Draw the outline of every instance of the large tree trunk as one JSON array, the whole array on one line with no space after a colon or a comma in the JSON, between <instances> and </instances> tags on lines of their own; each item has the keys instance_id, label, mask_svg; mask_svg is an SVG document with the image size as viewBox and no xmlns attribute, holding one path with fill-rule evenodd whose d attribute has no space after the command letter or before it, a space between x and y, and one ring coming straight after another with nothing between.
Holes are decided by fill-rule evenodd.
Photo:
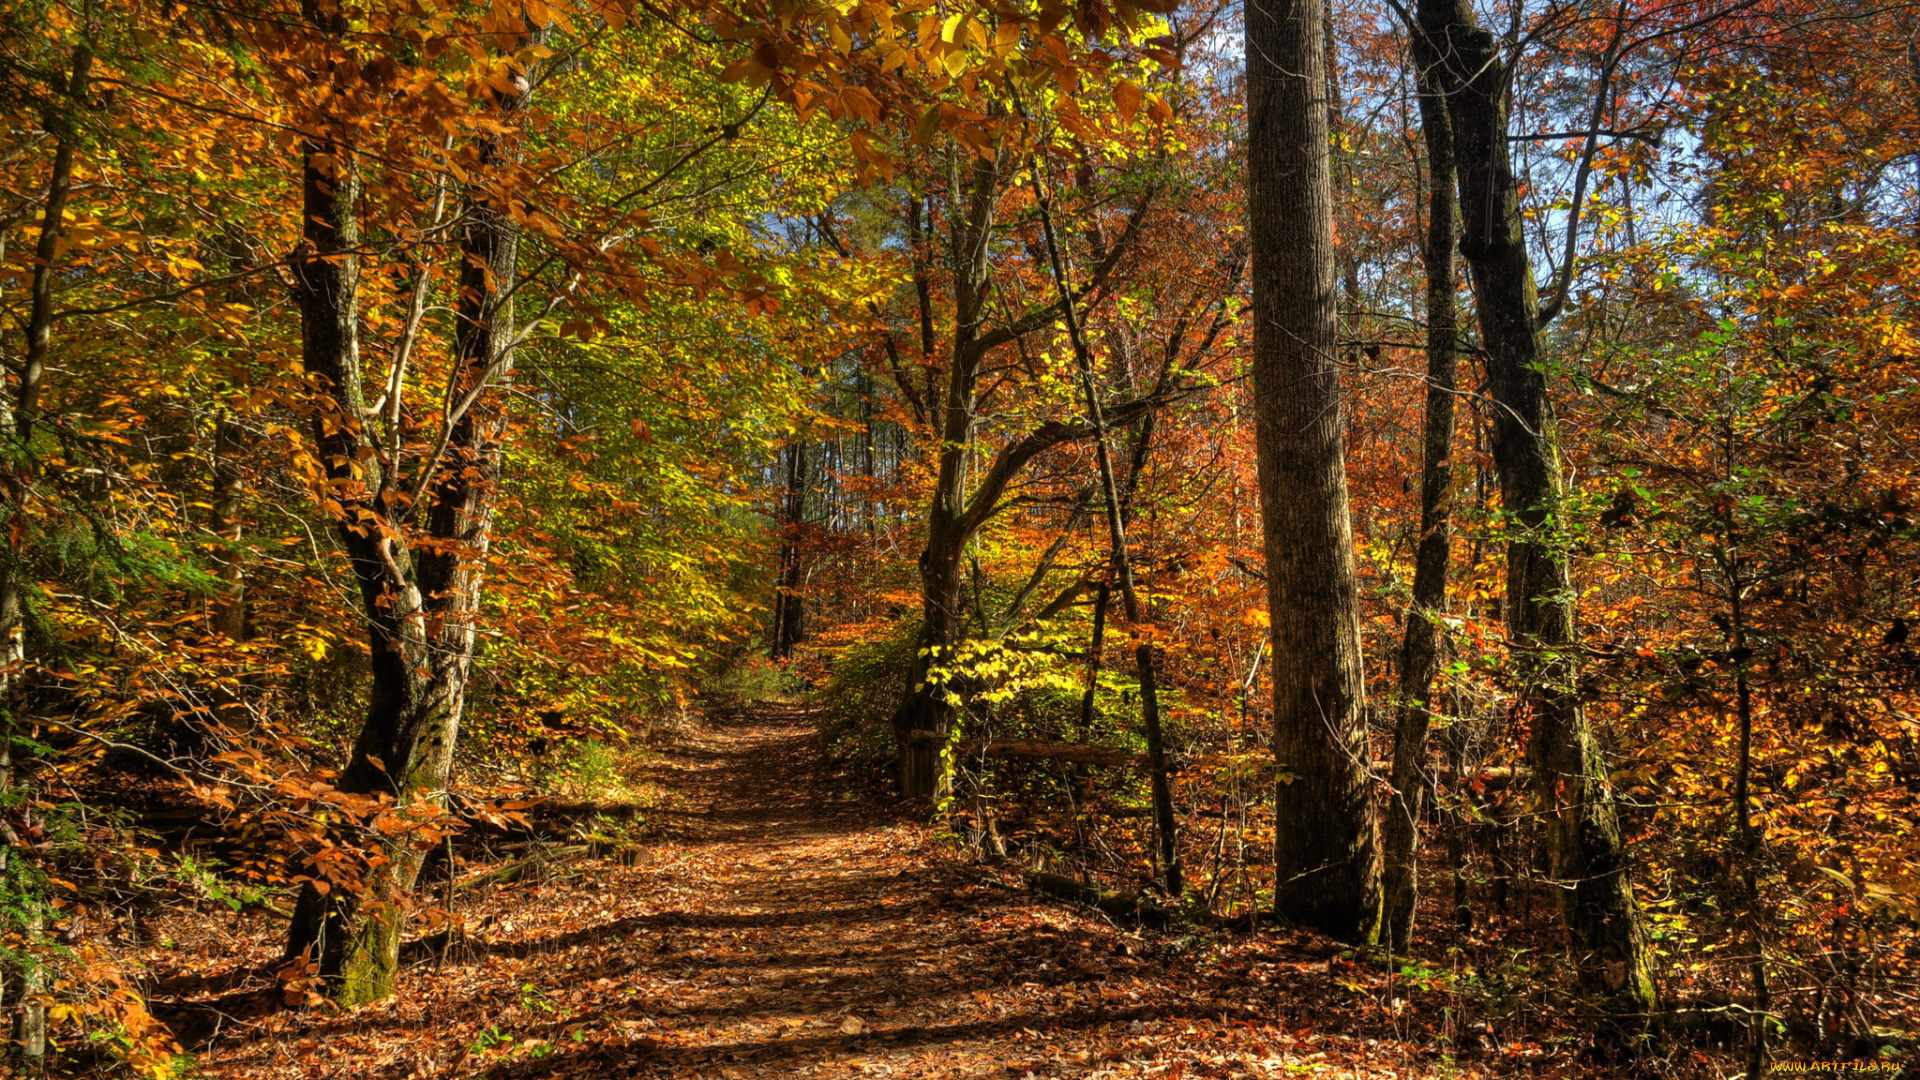
<instances>
[{"instance_id":1,"label":"large tree trunk","mask_svg":"<svg viewBox=\"0 0 1920 1080\"><path fill-rule=\"evenodd\" d=\"M1434 70L1443 78L1456 141L1463 252L1468 258L1494 402L1491 443L1509 527L1506 619L1512 651L1532 720L1528 750L1551 850L1551 869L1584 990L1601 1006L1623 1045L1654 1026L1658 1001L1651 954L1636 899L1604 757L1589 727L1577 690L1578 651L1571 580L1565 555L1556 545L1563 493L1534 281L1507 141L1510 100L1509 71L1493 34L1479 27L1473 8L1462 0L1421 0L1419 21L1444 60Z\"/></svg>"},{"instance_id":2,"label":"large tree trunk","mask_svg":"<svg viewBox=\"0 0 1920 1080\"><path fill-rule=\"evenodd\" d=\"M348 1006L378 1000L392 993L407 897L425 856L410 825L432 820L442 807L474 649L474 631L499 484L500 446L508 420L505 383L512 371L512 296L520 232L505 208L504 193L490 189L504 152L496 135L482 140L463 209L454 333L456 377L438 455L420 463L419 484L428 542L409 545L404 534L413 506L395 471L382 468L367 425L357 336L358 234L353 210L359 194L351 147L335 140L308 142L303 174L304 242L296 261L296 295L303 317L303 353L308 369L326 381L331 408L314 422L321 456L341 504L340 531L360 588L371 648L372 683L367 714L338 790L395 807L380 840L379 861L358 881L305 886L290 929L287 957L314 961L331 997ZM514 95L496 93L492 105L509 125L528 103L529 75L520 74Z\"/></svg>"},{"instance_id":3,"label":"large tree trunk","mask_svg":"<svg viewBox=\"0 0 1920 1080\"><path fill-rule=\"evenodd\" d=\"M952 663L952 649L959 643L964 616L962 554L973 530L968 528L964 513L951 512L961 492L957 460L964 454L964 444L949 442L942 454L942 470L934 510L930 516L927 543L919 559L923 604L922 621L909 677L906 697L894 720L901 761L901 793L912 800L930 800L946 791L948 766L942 754L942 746L953 728L955 711L948 697L952 687L932 681L934 669ZM939 735L939 740L914 739L915 731ZM946 478L950 460L955 463L956 475L950 486Z\"/></svg>"},{"instance_id":4,"label":"large tree trunk","mask_svg":"<svg viewBox=\"0 0 1920 1080\"><path fill-rule=\"evenodd\" d=\"M1411 938L1417 899L1417 854L1426 778L1427 737L1432 711L1429 699L1440 653L1439 615L1444 611L1450 555L1455 420L1456 336L1454 249L1456 226L1452 133L1446 105L1435 84L1437 53L1416 26L1413 47L1423 131L1430 171L1429 218L1425 250L1428 369L1424 419L1421 529L1401 657L1396 737L1392 770L1393 793L1384 830L1385 925L1391 948L1405 951Z\"/></svg>"},{"instance_id":5,"label":"large tree trunk","mask_svg":"<svg viewBox=\"0 0 1920 1080\"><path fill-rule=\"evenodd\" d=\"M1284 774L1277 793L1275 907L1279 916L1340 938L1368 941L1376 932L1380 908L1379 871L1368 765L1354 558L1343 455L1344 433L1336 350L1337 329L1328 150L1326 67L1319 0L1275 0L1247 7L1245 40L1249 115L1248 160L1258 464L1274 657L1275 750Z\"/></svg>"}]
</instances>

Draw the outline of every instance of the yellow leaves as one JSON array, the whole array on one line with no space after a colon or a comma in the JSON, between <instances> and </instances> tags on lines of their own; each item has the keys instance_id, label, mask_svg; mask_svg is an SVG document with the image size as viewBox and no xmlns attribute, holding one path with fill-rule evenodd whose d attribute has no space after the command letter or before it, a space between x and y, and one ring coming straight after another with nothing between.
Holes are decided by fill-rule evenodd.
<instances>
[{"instance_id":1,"label":"yellow leaves","mask_svg":"<svg viewBox=\"0 0 1920 1080\"><path fill-rule=\"evenodd\" d=\"M942 106L937 103L927 108L916 123L913 134L913 142L923 145L931 142L940 125Z\"/></svg>"}]
</instances>

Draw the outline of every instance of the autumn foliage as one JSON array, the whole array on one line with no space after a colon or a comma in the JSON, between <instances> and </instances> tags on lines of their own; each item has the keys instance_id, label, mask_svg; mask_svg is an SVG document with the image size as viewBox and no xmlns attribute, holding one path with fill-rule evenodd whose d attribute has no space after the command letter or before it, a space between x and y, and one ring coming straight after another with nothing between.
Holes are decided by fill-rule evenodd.
<instances>
[{"instance_id":1,"label":"autumn foliage","mask_svg":"<svg viewBox=\"0 0 1920 1080\"><path fill-rule=\"evenodd\" d=\"M404 959L478 940L453 899L486 888L509 911L530 868L606 858L641 876L672 799L637 769L723 715L748 724L769 701L809 724L836 787L986 876L1177 938L1291 949L1315 929L1388 978L1347 990L1435 1066L1517 1070L1523 1043L1583 1068L1716 1076L1778 1060L1894 1061L1914 1052L1920 873L1920 643L1915 521L1920 279L1920 56L1907 12L1858 2L1532 4L1491 16L1463 3L1331 5L1308 95L1327 138L1252 148L1241 8L1211 1L1072 3L255 0L235 5L33 0L0 11L0 528L0 1005L12 1019L9 1068L184 1075L197 1053L184 992L156 991L158 924L225 907L259 920L242 966L271 984L271 1008L325 1014L404 994ZM1261 349L1290 338L1256 252L1249 169L1322 161L1330 266L1287 265L1336 309L1310 377L1278 382ZM1300 552L1275 528L1326 509L1329 531ZM1393 996L1400 977L1444 981L1448 1005ZM1326 596L1274 577L1315 555ZM1350 882L1310 876L1337 832ZM1323 740L1301 703L1338 682Z\"/></svg>"}]
</instances>

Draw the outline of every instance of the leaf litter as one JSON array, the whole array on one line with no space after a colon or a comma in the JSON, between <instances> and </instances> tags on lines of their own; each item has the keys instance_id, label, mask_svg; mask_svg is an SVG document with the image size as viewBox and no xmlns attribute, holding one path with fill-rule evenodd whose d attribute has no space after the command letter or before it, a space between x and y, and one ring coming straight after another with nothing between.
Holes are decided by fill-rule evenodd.
<instances>
[{"instance_id":1,"label":"leaf litter","mask_svg":"<svg viewBox=\"0 0 1920 1080\"><path fill-rule=\"evenodd\" d=\"M457 894L468 938L449 952L408 945L395 997L351 1012L280 1008L274 975L284 924L266 913L169 912L153 921L145 960L152 997L207 1077L292 1078L770 1077L1385 1078L1598 1075L1595 1063L1572 1060L1565 1027L1542 1015L1525 1036L1463 1019L1481 1011L1444 979L1408 980L1313 936L1276 931L1236 937L1134 928L1026 891L1014 871L975 865L896 804L845 797L866 786L820 755L803 708L765 705L682 731L633 778L671 792L670 809L651 809L642 858L577 862L569 872ZM422 928L442 913L415 912Z\"/></svg>"}]
</instances>

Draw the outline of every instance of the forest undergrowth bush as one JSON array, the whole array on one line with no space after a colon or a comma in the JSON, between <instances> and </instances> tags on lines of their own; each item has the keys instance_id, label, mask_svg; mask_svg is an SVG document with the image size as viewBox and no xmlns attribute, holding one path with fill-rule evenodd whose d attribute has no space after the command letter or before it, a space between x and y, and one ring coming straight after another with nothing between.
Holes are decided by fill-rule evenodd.
<instances>
[{"instance_id":1,"label":"forest undergrowth bush","mask_svg":"<svg viewBox=\"0 0 1920 1080\"><path fill-rule=\"evenodd\" d=\"M715 704L736 708L751 704L784 702L793 699L804 687L788 668L763 656L753 655L737 659L705 684L705 694Z\"/></svg>"},{"instance_id":2,"label":"forest undergrowth bush","mask_svg":"<svg viewBox=\"0 0 1920 1080\"><path fill-rule=\"evenodd\" d=\"M637 745L601 739L578 739L567 742L549 753L534 777L537 788L560 798L581 803L602 804L640 802L647 792L636 785L632 777L645 758L645 751Z\"/></svg>"},{"instance_id":3,"label":"forest undergrowth bush","mask_svg":"<svg viewBox=\"0 0 1920 1080\"><path fill-rule=\"evenodd\" d=\"M907 686L919 627L917 620L891 624L875 634L863 634L826 650L827 677L820 696L821 708L815 723L819 743L831 754L878 770L896 757L892 717Z\"/></svg>"}]
</instances>

